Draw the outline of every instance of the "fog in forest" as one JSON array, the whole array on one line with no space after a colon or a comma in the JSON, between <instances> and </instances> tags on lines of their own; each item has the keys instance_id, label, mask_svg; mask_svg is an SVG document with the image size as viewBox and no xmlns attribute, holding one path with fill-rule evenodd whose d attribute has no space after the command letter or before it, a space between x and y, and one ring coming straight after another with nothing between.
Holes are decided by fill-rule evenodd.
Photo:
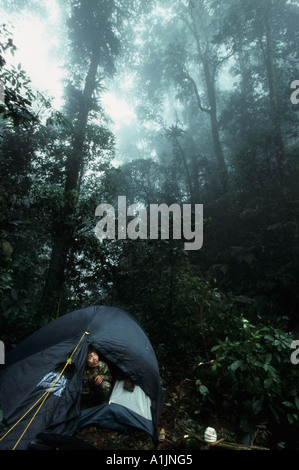
<instances>
[{"instance_id":1,"label":"fog in forest","mask_svg":"<svg viewBox=\"0 0 299 470\"><path fill-rule=\"evenodd\" d=\"M1 205L0 338L9 350L41 326L65 314L90 305L114 305L132 313L150 336L163 369L170 360L178 366L180 380L191 379L196 404L185 411L195 431L203 406L208 413L230 416L231 425L247 434L261 424L275 440L291 445L284 434L298 427L299 400L296 364L291 359L291 343L298 338L298 223L299 23L299 2L288 0L59 0L2 0L0 8L0 201ZM161 212L153 231L153 214L159 205ZM186 250L187 243L197 238L198 243ZM117 205L126 198L124 214ZM201 370L198 363L215 364ZM199 243L201 228L204 242Z\"/></svg>"}]
</instances>

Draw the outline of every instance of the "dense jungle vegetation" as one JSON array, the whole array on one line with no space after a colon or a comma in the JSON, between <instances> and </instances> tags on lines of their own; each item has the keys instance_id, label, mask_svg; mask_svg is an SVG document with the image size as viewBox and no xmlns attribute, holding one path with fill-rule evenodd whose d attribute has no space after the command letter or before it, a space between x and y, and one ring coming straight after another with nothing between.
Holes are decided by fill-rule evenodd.
<instances>
[{"instance_id":1,"label":"dense jungle vegetation","mask_svg":"<svg viewBox=\"0 0 299 470\"><path fill-rule=\"evenodd\" d=\"M165 387L188 383L187 392L168 395L165 406L178 409L180 425L196 433L212 417L236 435L253 435L258 428L275 448L298 447L298 418L299 414L298 365L291 360L292 342L299 339L298 320L299 295L298 282L299 150L298 143L299 107L297 103L299 34L299 8L296 1L278 0L69 0L60 2L59 48L56 62L63 61L64 77L60 108L53 104L53 97L35 88L22 64L13 65L13 55L21 45L14 42L14 23L0 25L0 77L4 93L0 105L0 291L1 295L0 336L8 351L35 330L63 314L93 304L118 306L132 313L146 330L157 354ZM95 235L97 205L107 203L116 208L119 195L127 196L127 204L192 204L203 204L204 217L202 249L184 251L184 239L140 239L136 228L136 239L98 239ZM109 86L133 105L136 117L133 123L123 122L121 133L117 133L102 101L103 94ZM31 13L35 21L48 17L47 2L4 0L1 7L11 18Z\"/></svg>"}]
</instances>

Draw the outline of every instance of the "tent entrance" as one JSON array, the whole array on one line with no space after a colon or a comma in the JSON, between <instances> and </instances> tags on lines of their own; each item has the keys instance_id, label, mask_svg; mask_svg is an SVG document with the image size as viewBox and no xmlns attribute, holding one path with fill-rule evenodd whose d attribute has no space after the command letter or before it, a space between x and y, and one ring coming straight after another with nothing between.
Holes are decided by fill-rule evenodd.
<instances>
[{"instance_id":1,"label":"tent entrance","mask_svg":"<svg viewBox=\"0 0 299 470\"><path fill-rule=\"evenodd\" d=\"M117 380L112 391L109 401L109 404L114 403L123 406L128 409L138 414L146 419L151 420L151 400L143 391L139 386L135 385L133 392L127 391L124 387L124 381L119 381Z\"/></svg>"},{"instance_id":2,"label":"tent entrance","mask_svg":"<svg viewBox=\"0 0 299 470\"><path fill-rule=\"evenodd\" d=\"M155 434L152 419L151 404L151 400L140 387L135 384L134 390L131 392L124 388L124 380L116 380L108 402L103 404L82 410L78 427L81 428L90 425L98 425L99 427L117 430L125 430L129 428L139 428L151 435Z\"/></svg>"}]
</instances>

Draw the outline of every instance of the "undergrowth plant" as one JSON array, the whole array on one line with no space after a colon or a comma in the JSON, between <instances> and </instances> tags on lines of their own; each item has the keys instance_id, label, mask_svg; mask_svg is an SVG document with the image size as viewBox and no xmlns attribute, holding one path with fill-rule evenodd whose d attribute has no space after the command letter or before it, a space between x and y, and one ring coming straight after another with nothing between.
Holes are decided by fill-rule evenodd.
<instances>
[{"instance_id":1,"label":"undergrowth plant","mask_svg":"<svg viewBox=\"0 0 299 470\"><path fill-rule=\"evenodd\" d=\"M231 334L210 349L215 359L211 366L200 371L200 384L205 386L205 395L209 394L211 404L217 408L217 412L223 414L234 424L242 428L246 432L253 431L256 425L263 423L285 425L293 429L298 428L299 406L298 379L298 370L291 360L291 347L292 339L290 334L272 326L255 326L242 316L232 318L231 327Z\"/></svg>"}]
</instances>

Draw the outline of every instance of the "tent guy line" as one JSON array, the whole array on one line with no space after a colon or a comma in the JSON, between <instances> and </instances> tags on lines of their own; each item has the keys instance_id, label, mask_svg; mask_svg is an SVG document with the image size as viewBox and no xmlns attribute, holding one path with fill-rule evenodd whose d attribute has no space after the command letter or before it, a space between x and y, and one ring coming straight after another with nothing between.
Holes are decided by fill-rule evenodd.
<instances>
[{"instance_id":1,"label":"tent guy line","mask_svg":"<svg viewBox=\"0 0 299 470\"><path fill-rule=\"evenodd\" d=\"M17 446L33 421L39 411L51 392L51 391L55 385L59 380L63 374L66 368L72 361L72 359L80 344L85 336L90 333L84 332L69 358L67 360L61 372L56 378L50 387L27 411L13 426L9 428L7 432L2 436L1 435L0 442L17 426L38 403L42 400L42 402L39 406L27 425L21 435L12 449L15 450Z\"/></svg>"}]
</instances>

